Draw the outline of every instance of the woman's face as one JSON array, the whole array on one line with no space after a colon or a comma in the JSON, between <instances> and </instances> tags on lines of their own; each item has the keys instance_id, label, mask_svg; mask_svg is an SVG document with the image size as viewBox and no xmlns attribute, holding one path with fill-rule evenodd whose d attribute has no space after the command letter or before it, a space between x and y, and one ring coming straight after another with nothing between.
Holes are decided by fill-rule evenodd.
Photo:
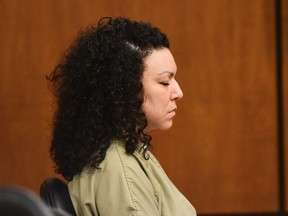
<instances>
[{"instance_id":1,"label":"woman's face","mask_svg":"<svg viewBox=\"0 0 288 216\"><path fill-rule=\"evenodd\" d=\"M142 105L142 108L147 118L148 124L145 130L145 132L158 129L162 130L166 130L170 128L173 124L172 119L175 116L177 107L176 104L176 100L183 98L183 93L175 78L177 67L173 57L168 48L163 48L158 50L154 50L145 60L145 68L142 81L144 89L144 101Z\"/></svg>"}]
</instances>

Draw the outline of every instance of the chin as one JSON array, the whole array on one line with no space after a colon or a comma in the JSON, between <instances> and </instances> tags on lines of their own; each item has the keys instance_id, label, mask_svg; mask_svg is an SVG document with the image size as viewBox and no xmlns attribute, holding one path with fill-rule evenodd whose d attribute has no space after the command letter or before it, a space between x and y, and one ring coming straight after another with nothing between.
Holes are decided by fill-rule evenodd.
<instances>
[{"instance_id":1,"label":"chin","mask_svg":"<svg viewBox=\"0 0 288 216\"><path fill-rule=\"evenodd\" d=\"M158 128L162 131L165 131L170 129L172 127L173 123L171 122L172 123L168 123L164 125L161 125L163 126Z\"/></svg>"},{"instance_id":2,"label":"chin","mask_svg":"<svg viewBox=\"0 0 288 216\"><path fill-rule=\"evenodd\" d=\"M145 132L153 131L158 130L165 131L171 128L173 124L173 123L174 122L171 121L167 122L163 124L151 126L151 124L149 127L149 123L145 130Z\"/></svg>"}]
</instances>

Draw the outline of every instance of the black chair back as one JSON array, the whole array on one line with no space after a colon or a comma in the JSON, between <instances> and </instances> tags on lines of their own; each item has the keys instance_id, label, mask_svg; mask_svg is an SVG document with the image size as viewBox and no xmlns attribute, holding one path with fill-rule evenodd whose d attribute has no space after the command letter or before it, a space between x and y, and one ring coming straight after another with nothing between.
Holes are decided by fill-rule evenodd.
<instances>
[{"instance_id":1,"label":"black chair back","mask_svg":"<svg viewBox=\"0 0 288 216\"><path fill-rule=\"evenodd\" d=\"M47 205L53 208L60 209L64 211L69 213L71 215L76 216L76 214L70 197L67 185L65 182L57 178L53 177L54 178L48 178L44 180L40 187L40 195L41 197Z\"/></svg>"}]
</instances>

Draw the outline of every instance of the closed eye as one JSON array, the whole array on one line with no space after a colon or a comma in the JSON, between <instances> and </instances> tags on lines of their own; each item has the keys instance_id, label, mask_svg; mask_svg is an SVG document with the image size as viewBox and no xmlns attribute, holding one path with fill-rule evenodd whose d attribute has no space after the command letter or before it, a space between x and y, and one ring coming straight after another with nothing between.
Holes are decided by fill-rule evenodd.
<instances>
[{"instance_id":1,"label":"closed eye","mask_svg":"<svg viewBox=\"0 0 288 216\"><path fill-rule=\"evenodd\" d=\"M160 82L160 84L164 86L168 86L169 84L169 82Z\"/></svg>"}]
</instances>

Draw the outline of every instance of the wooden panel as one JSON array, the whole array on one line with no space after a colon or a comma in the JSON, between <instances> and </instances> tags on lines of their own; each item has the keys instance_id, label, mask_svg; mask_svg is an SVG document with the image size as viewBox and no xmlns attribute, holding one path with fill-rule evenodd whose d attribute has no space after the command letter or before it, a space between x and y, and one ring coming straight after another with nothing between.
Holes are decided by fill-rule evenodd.
<instances>
[{"instance_id":1,"label":"wooden panel","mask_svg":"<svg viewBox=\"0 0 288 216\"><path fill-rule=\"evenodd\" d=\"M56 57L55 42L58 39L54 37L53 28L47 20L44 12L45 8L40 3L34 4L30 4L20 1L10 1L1 1L0 11L2 19L0 21L0 38L1 42L0 51L0 99L0 117L1 121L0 128L0 138L1 142L0 149L0 183L11 184L15 184L30 188L37 192L42 179L54 173L51 164L48 153L49 145L50 125L51 111L50 96L48 92L45 77L52 69Z\"/></svg>"},{"instance_id":2,"label":"wooden panel","mask_svg":"<svg viewBox=\"0 0 288 216\"><path fill-rule=\"evenodd\" d=\"M0 39L3 43L0 47L0 114L1 120L0 131L0 183L10 183L22 185L37 191L42 179L53 174L48 154L51 112L51 101L44 76L50 73L61 53L74 37L78 29L96 21L103 16L117 16L122 15L136 19L148 21L160 27L170 38L173 52L179 68L177 77L184 91L184 99L180 102L174 128L167 132L156 133L153 141L156 154L171 178L201 213L276 211L278 206L277 201L277 168L276 131L274 7L274 0L185 0L180 2L175 0L157 1L147 0L143 1L127 0L85 0L81 1L33 0L28 2L17 0L1 0Z\"/></svg>"},{"instance_id":3,"label":"wooden panel","mask_svg":"<svg viewBox=\"0 0 288 216\"><path fill-rule=\"evenodd\" d=\"M156 151L168 173L201 213L230 212L253 212L278 211L277 147L276 114L275 58L274 1L197 1L182 3L183 13L177 24L182 27L177 29L174 34L173 42L177 41L175 53L179 69L178 78L184 92L184 99L179 103L178 112L173 130L167 133L157 133L154 139Z\"/></svg>"},{"instance_id":4,"label":"wooden panel","mask_svg":"<svg viewBox=\"0 0 288 216\"><path fill-rule=\"evenodd\" d=\"M283 41L282 40L283 50L283 60L282 58L283 64L283 74L282 72L283 78L283 102L284 108L283 106L284 118L284 142L285 167L284 174L286 175L285 182L285 192L286 204L285 208L288 213L288 1L282 0L282 28L283 33L282 37Z\"/></svg>"},{"instance_id":5,"label":"wooden panel","mask_svg":"<svg viewBox=\"0 0 288 216\"><path fill-rule=\"evenodd\" d=\"M50 114L50 110L47 106L49 103L45 81L45 70L49 68L49 63L45 61L50 58L49 52L49 48L46 44L45 46L47 35L41 34L45 27L41 25L41 17L35 20L37 8L23 4L17 5L17 1L1 1L0 13L2 18L0 22L1 36L0 58L1 63L0 76L0 116L1 120L0 137L1 142L0 149L0 169L1 175L0 179L1 183L17 184L37 189L43 177L52 172L51 166L48 162L50 157L47 155L48 145L49 124L46 118Z\"/></svg>"}]
</instances>

